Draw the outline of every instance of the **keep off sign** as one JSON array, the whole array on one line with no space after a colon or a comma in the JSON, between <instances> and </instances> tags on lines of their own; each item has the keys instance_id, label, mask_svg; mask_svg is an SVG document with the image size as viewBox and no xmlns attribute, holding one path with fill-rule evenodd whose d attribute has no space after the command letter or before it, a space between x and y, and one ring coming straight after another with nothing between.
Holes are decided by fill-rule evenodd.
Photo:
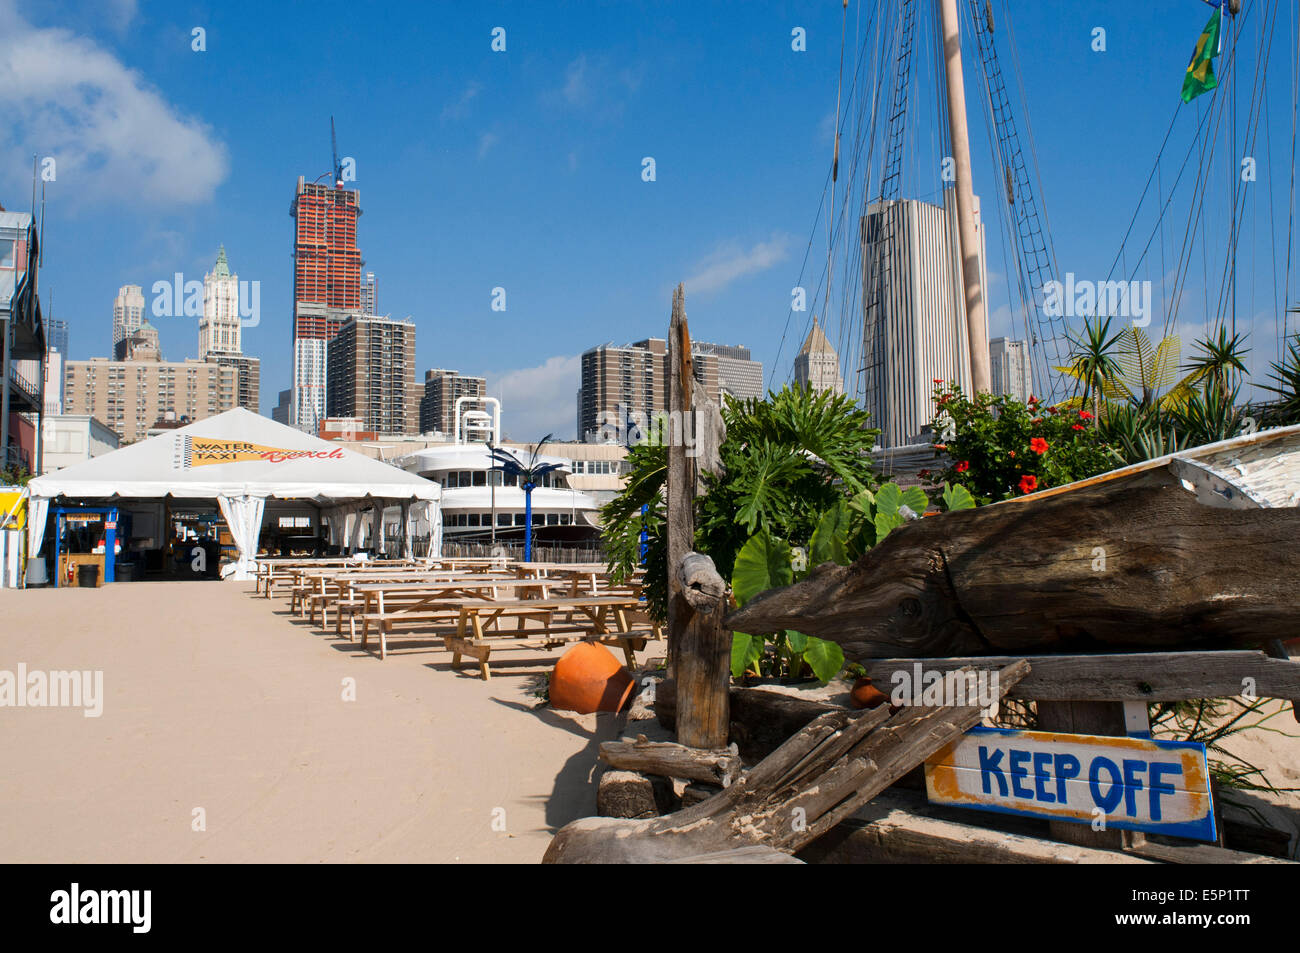
<instances>
[{"instance_id":1,"label":"keep off sign","mask_svg":"<svg viewBox=\"0 0 1300 953\"><path fill-rule=\"evenodd\" d=\"M932 802L997 812L1087 823L1104 821L1106 828L1151 832L1209 841L1216 839L1205 747L1201 744L1129 737L1107 737L977 727L925 762L927 794Z\"/></svg>"}]
</instances>

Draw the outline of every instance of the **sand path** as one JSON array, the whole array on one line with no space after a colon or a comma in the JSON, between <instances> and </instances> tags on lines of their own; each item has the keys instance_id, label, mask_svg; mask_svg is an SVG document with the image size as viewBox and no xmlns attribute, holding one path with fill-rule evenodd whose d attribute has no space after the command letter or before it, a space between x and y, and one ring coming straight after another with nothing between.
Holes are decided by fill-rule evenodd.
<instances>
[{"instance_id":1,"label":"sand path","mask_svg":"<svg viewBox=\"0 0 1300 953\"><path fill-rule=\"evenodd\" d=\"M441 645L398 641L386 661L288 616L286 600L251 595L251 587L226 581L113 584L96 590L0 590L0 670L102 670L103 714L96 719L70 708L0 707L0 860L8 862L536 862L558 826L595 811L595 788L590 782L597 744L618 735L617 719L532 710L538 701L527 690L554 657L539 653L506 655L489 683L452 669ZM356 701L343 701L344 678L355 678ZM207 830L195 831L194 809L203 808Z\"/></svg>"}]
</instances>

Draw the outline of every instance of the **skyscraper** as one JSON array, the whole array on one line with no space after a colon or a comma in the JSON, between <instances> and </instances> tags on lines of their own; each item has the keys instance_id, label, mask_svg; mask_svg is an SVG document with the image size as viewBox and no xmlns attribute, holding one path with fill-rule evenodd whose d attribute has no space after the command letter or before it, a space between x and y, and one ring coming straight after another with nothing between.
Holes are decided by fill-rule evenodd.
<instances>
[{"instance_id":1,"label":"skyscraper","mask_svg":"<svg viewBox=\"0 0 1300 953\"><path fill-rule=\"evenodd\" d=\"M361 286L361 313L368 315L378 315L378 303L377 280L373 272L367 272Z\"/></svg>"},{"instance_id":2,"label":"skyscraper","mask_svg":"<svg viewBox=\"0 0 1300 953\"><path fill-rule=\"evenodd\" d=\"M1032 363L1027 342L1001 337L990 340L990 367L992 388L995 394L1010 396L1025 404L1033 392Z\"/></svg>"},{"instance_id":3,"label":"skyscraper","mask_svg":"<svg viewBox=\"0 0 1300 953\"><path fill-rule=\"evenodd\" d=\"M328 184L308 183L300 175L289 213L295 221L294 265L294 304L293 325L294 363L292 423L300 429L314 434L326 412L328 373L328 345L350 317L361 312L361 254L357 246L357 220L361 213L358 191L341 188L341 183Z\"/></svg>"},{"instance_id":4,"label":"skyscraper","mask_svg":"<svg viewBox=\"0 0 1300 953\"><path fill-rule=\"evenodd\" d=\"M113 318L113 336L112 340L114 359L119 360L123 359L125 354L125 341L129 336L140 328L143 322L145 302L141 286L133 285L126 285L121 287L114 301Z\"/></svg>"},{"instance_id":5,"label":"skyscraper","mask_svg":"<svg viewBox=\"0 0 1300 953\"><path fill-rule=\"evenodd\" d=\"M907 198L872 204L862 221L863 327L864 399L873 426L881 428L880 446L890 448L919 442L922 428L934 420L934 379L957 383L969 394L971 386L968 331L959 244L955 193L945 189L943 207ZM977 198L975 206L982 287L987 288L983 229Z\"/></svg>"},{"instance_id":6,"label":"skyscraper","mask_svg":"<svg viewBox=\"0 0 1300 953\"><path fill-rule=\"evenodd\" d=\"M431 369L426 371L419 413L419 428L421 433L439 432L450 434L454 432L456 400L462 397L482 397L486 395L486 383L484 378L465 376L454 370ZM482 403L471 404L469 409L481 410L486 409Z\"/></svg>"},{"instance_id":7,"label":"skyscraper","mask_svg":"<svg viewBox=\"0 0 1300 953\"><path fill-rule=\"evenodd\" d=\"M67 320L47 319L45 325L47 348L57 350L67 359L69 350L69 326Z\"/></svg>"},{"instance_id":8,"label":"skyscraper","mask_svg":"<svg viewBox=\"0 0 1300 953\"><path fill-rule=\"evenodd\" d=\"M362 430L385 434L414 434L418 430L420 393L415 381L415 325L410 321L355 315L347 320L328 344L328 382L326 411L329 417L354 417L362 420Z\"/></svg>"},{"instance_id":9,"label":"skyscraper","mask_svg":"<svg viewBox=\"0 0 1300 953\"><path fill-rule=\"evenodd\" d=\"M652 338L620 347L609 344L590 349L581 356L581 385L577 395L577 440L603 442L614 428L625 427L630 419L636 425L645 425L654 414L668 409L668 345L664 339ZM722 345L692 341L694 377L711 400L720 404L724 393L739 398L760 396L762 392L762 363L751 360L749 348L736 345Z\"/></svg>"},{"instance_id":10,"label":"skyscraper","mask_svg":"<svg viewBox=\"0 0 1300 953\"><path fill-rule=\"evenodd\" d=\"M203 310L199 325L198 359L205 360L210 352L233 354L241 353L240 317L237 274L231 272L223 244L219 250L213 270L204 276Z\"/></svg>"},{"instance_id":11,"label":"skyscraper","mask_svg":"<svg viewBox=\"0 0 1300 953\"><path fill-rule=\"evenodd\" d=\"M814 324L794 361L794 375L796 383L818 392L830 391L836 394L844 394L843 379L840 372L838 354L832 346L814 315Z\"/></svg>"},{"instance_id":12,"label":"skyscraper","mask_svg":"<svg viewBox=\"0 0 1300 953\"><path fill-rule=\"evenodd\" d=\"M230 367L235 371L235 405L257 413L259 409L260 387L260 359L242 354L241 317L239 309L239 283L237 274L231 272L223 244L219 250L213 270L204 277L203 311L199 327L199 359Z\"/></svg>"}]
</instances>

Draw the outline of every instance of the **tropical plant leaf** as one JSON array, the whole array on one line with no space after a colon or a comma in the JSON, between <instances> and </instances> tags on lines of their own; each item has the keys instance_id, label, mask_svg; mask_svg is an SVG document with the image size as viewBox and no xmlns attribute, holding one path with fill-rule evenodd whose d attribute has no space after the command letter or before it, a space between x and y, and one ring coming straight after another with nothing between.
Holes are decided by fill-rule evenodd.
<instances>
[{"instance_id":1,"label":"tropical plant leaf","mask_svg":"<svg viewBox=\"0 0 1300 953\"><path fill-rule=\"evenodd\" d=\"M945 511L955 511L976 508L976 502L971 493L961 484L951 485L945 483L942 495Z\"/></svg>"},{"instance_id":2,"label":"tropical plant leaf","mask_svg":"<svg viewBox=\"0 0 1300 953\"><path fill-rule=\"evenodd\" d=\"M905 491L902 496L902 504L906 506L919 516L925 512L929 505L929 499L923 489L919 486L912 486Z\"/></svg>"},{"instance_id":3,"label":"tropical plant leaf","mask_svg":"<svg viewBox=\"0 0 1300 953\"><path fill-rule=\"evenodd\" d=\"M837 643L814 637L807 637L807 646L803 653L804 660L809 666L818 680L824 683L835 677L844 666L844 655L841 646Z\"/></svg>"},{"instance_id":4,"label":"tropical plant leaf","mask_svg":"<svg viewBox=\"0 0 1300 953\"><path fill-rule=\"evenodd\" d=\"M731 673L734 678L741 678L751 666L756 666L762 655L764 642L762 638L739 632L734 632L733 637L733 642L731 654Z\"/></svg>"},{"instance_id":5,"label":"tropical plant leaf","mask_svg":"<svg viewBox=\"0 0 1300 953\"><path fill-rule=\"evenodd\" d=\"M765 530L749 538L736 557L732 580L732 589L738 605L742 606L755 595L772 588L790 585L793 580L790 546L786 541L772 538Z\"/></svg>"},{"instance_id":6,"label":"tropical plant leaf","mask_svg":"<svg viewBox=\"0 0 1300 953\"><path fill-rule=\"evenodd\" d=\"M811 640L809 636L800 632L793 630L786 630L785 635L787 643L791 651L797 654L802 654L808 647Z\"/></svg>"},{"instance_id":7,"label":"tropical plant leaf","mask_svg":"<svg viewBox=\"0 0 1300 953\"><path fill-rule=\"evenodd\" d=\"M903 493L897 484L891 482L883 485L877 490L875 495L876 515L894 515L898 513L899 508L903 503Z\"/></svg>"},{"instance_id":8,"label":"tropical plant leaf","mask_svg":"<svg viewBox=\"0 0 1300 953\"><path fill-rule=\"evenodd\" d=\"M847 504L838 500L820 519L813 533L809 548L808 563L810 568L826 562L832 562L842 565L847 565L849 561L846 548L851 524L851 513Z\"/></svg>"}]
</instances>

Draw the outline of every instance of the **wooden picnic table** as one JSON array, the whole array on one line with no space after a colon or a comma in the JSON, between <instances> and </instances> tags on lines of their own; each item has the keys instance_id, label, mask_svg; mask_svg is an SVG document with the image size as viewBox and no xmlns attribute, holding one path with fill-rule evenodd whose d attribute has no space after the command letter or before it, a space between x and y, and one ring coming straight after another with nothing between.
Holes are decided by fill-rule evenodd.
<instances>
[{"instance_id":1,"label":"wooden picnic table","mask_svg":"<svg viewBox=\"0 0 1300 953\"><path fill-rule=\"evenodd\" d=\"M515 615L520 621L520 628L511 634L498 630L496 643L505 648L554 648L576 641L596 641L622 647L630 669L636 666L635 651L642 650L653 633L645 629L634 630L630 615L644 611L644 604L636 595L607 595L603 596L566 596L538 599L466 600L459 603L456 635L443 638L446 646L453 654L452 667L459 670L462 656L467 655L478 661L482 678L486 681L490 678L489 660L494 643L488 641L486 630L504 615ZM586 616L590 624L589 628L556 630L553 624L554 613L566 613L570 618L576 613ZM540 621L544 627L540 633L530 633L522 627L529 618Z\"/></svg>"},{"instance_id":2,"label":"wooden picnic table","mask_svg":"<svg viewBox=\"0 0 1300 953\"><path fill-rule=\"evenodd\" d=\"M276 584L287 579L293 584L297 584L298 574L302 571L365 567L384 568L391 568L395 566L416 566L420 564L412 560L361 560L342 558L323 560L269 559L258 559L257 589L263 591L267 598L271 598Z\"/></svg>"},{"instance_id":3,"label":"wooden picnic table","mask_svg":"<svg viewBox=\"0 0 1300 953\"><path fill-rule=\"evenodd\" d=\"M359 610L364 607L357 597L357 587L364 584L380 584L399 585L405 583L423 585L452 582L462 578L477 583L491 581L505 582L516 581L516 577L503 574L471 573L438 569L396 569L389 571L326 570L306 579L294 590L301 608L305 606L309 621L315 621L316 609L321 609L321 626L327 626L330 605L337 607L335 634L341 634L342 614L349 614L350 638L355 637L355 613L346 610Z\"/></svg>"},{"instance_id":4,"label":"wooden picnic table","mask_svg":"<svg viewBox=\"0 0 1300 953\"><path fill-rule=\"evenodd\" d=\"M458 617L461 604L468 600L493 605L495 593L500 590L544 591L550 584L547 580L487 577L476 575L445 581L364 582L355 584L352 589L362 598L362 647L367 646L370 628L373 621L379 636L381 660L386 658L387 638L395 624L429 623L443 621L449 624ZM518 600L527 603L541 600Z\"/></svg>"}]
</instances>

